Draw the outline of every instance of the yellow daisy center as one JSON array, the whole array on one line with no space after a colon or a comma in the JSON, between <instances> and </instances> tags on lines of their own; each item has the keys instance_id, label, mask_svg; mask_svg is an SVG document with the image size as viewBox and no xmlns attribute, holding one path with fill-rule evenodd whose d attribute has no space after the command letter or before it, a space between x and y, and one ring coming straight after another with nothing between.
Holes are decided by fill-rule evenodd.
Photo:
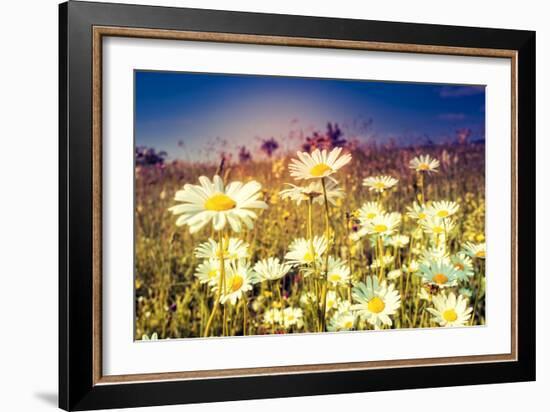
<instances>
[{"instance_id":1,"label":"yellow daisy center","mask_svg":"<svg viewBox=\"0 0 550 412\"><path fill-rule=\"evenodd\" d=\"M448 281L448 277L442 273L438 273L433 276L432 281L440 285L444 284Z\"/></svg>"},{"instance_id":2,"label":"yellow daisy center","mask_svg":"<svg viewBox=\"0 0 550 412\"><path fill-rule=\"evenodd\" d=\"M235 292L239 290L242 286L244 282L244 280L242 276L238 275L234 275L231 282L230 288L231 292Z\"/></svg>"},{"instance_id":3,"label":"yellow daisy center","mask_svg":"<svg viewBox=\"0 0 550 412\"><path fill-rule=\"evenodd\" d=\"M207 199L205 203L205 209L212 211L226 211L232 209L236 207L236 202L228 196L222 193L216 193Z\"/></svg>"},{"instance_id":4,"label":"yellow daisy center","mask_svg":"<svg viewBox=\"0 0 550 412\"><path fill-rule=\"evenodd\" d=\"M445 233L443 232L445 231L444 228L442 226L436 226L433 228L433 232L437 234Z\"/></svg>"},{"instance_id":5,"label":"yellow daisy center","mask_svg":"<svg viewBox=\"0 0 550 412\"><path fill-rule=\"evenodd\" d=\"M381 182L376 182L372 185L377 189L384 189L386 187L385 183Z\"/></svg>"},{"instance_id":6,"label":"yellow daisy center","mask_svg":"<svg viewBox=\"0 0 550 412\"><path fill-rule=\"evenodd\" d=\"M377 215L376 213L372 212L366 214L367 219L372 219L376 217Z\"/></svg>"},{"instance_id":7,"label":"yellow daisy center","mask_svg":"<svg viewBox=\"0 0 550 412\"><path fill-rule=\"evenodd\" d=\"M331 167L324 163L319 163L310 169L310 174L315 177L319 177L324 176L326 172L331 171L333 171Z\"/></svg>"},{"instance_id":8,"label":"yellow daisy center","mask_svg":"<svg viewBox=\"0 0 550 412\"><path fill-rule=\"evenodd\" d=\"M340 274L334 273L329 275L329 280L332 282L336 283L340 281L341 281L342 277L341 278Z\"/></svg>"},{"instance_id":9,"label":"yellow daisy center","mask_svg":"<svg viewBox=\"0 0 550 412\"><path fill-rule=\"evenodd\" d=\"M424 219L426 218L426 214L422 212L421 211L418 215L419 220L420 219Z\"/></svg>"},{"instance_id":10,"label":"yellow daisy center","mask_svg":"<svg viewBox=\"0 0 550 412\"><path fill-rule=\"evenodd\" d=\"M368 310L373 313L379 313L383 311L385 307L385 304L382 299L378 297L374 297L373 299L369 300L368 305Z\"/></svg>"},{"instance_id":11,"label":"yellow daisy center","mask_svg":"<svg viewBox=\"0 0 550 412\"><path fill-rule=\"evenodd\" d=\"M311 252L307 252L303 257L303 260L306 262L312 262L314 260L313 255Z\"/></svg>"},{"instance_id":12,"label":"yellow daisy center","mask_svg":"<svg viewBox=\"0 0 550 412\"><path fill-rule=\"evenodd\" d=\"M481 251L476 252L475 256L479 258L485 258L486 254L487 253L483 250L479 250Z\"/></svg>"},{"instance_id":13,"label":"yellow daisy center","mask_svg":"<svg viewBox=\"0 0 550 412\"><path fill-rule=\"evenodd\" d=\"M419 164L418 168L419 170L423 170L424 171L430 169L429 164L425 163L420 163L422 164Z\"/></svg>"},{"instance_id":14,"label":"yellow daisy center","mask_svg":"<svg viewBox=\"0 0 550 412\"><path fill-rule=\"evenodd\" d=\"M352 327L353 326L353 322L351 321L347 321L346 323L345 321L344 327L348 329Z\"/></svg>"},{"instance_id":15,"label":"yellow daisy center","mask_svg":"<svg viewBox=\"0 0 550 412\"><path fill-rule=\"evenodd\" d=\"M213 269L208 272L208 277L211 279L216 277L218 273L218 271L214 269Z\"/></svg>"},{"instance_id":16,"label":"yellow daisy center","mask_svg":"<svg viewBox=\"0 0 550 412\"><path fill-rule=\"evenodd\" d=\"M449 212L446 210L441 210L437 212L437 216L441 218L445 218L445 217L449 216Z\"/></svg>"},{"instance_id":17,"label":"yellow daisy center","mask_svg":"<svg viewBox=\"0 0 550 412\"><path fill-rule=\"evenodd\" d=\"M445 311L444 311L442 315L445 320L449 322L453 322L456 321L458 316L457 315L456 311L453 309L449 309Z\"/></svg>"},{"instance_id":18,"label":"yellow daisy center","mask_svg":"<svg viewBox=\"0 0 550 412\"><path fill-rule=\"evenodd\" d=\"M379 224L374 226L374 231L378 233L380 233L384 232L388 230L388 227L386 225L382 224Z\"/></svg>"}]
</instances>

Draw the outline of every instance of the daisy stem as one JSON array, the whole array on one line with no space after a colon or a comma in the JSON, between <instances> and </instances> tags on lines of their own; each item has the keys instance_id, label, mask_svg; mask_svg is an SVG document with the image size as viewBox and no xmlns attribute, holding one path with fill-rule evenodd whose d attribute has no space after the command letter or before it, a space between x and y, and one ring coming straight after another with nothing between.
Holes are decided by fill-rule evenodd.
<instances>
[{"instance_id":1,"label":"daisy stem","mask_svg":"<svg viewBox=\"0 0 550 412\"><path fill-rule=\"evenodd\" d=\"M283 287L282 279L281 279L276 286L277 292L278 290L278 295L280 304L281 316L281 321L284 327L285 322L284 315L284 301L282 295L282 285Z\"/></svg>"},{"instance_id":2,"label":"daisy stem","mask_svg":"<svg viewBox=\"0 0 550 412\"><path fill-rule=\"evenodd\" d=\"M382 281L384 274L385 265L384 258L384 250L383 245L382 238L379 234L378 238L379 256L380 271L379 272L379 281Z\"/></svg>"},{"instance_id":3,"label":"daisy stem","mask_svg":"<svg viewBox=\"0 0 550 412\"><path fill-rule=\"evenodd\" d=\"M475 317L477 312L477 306L479 302L480 291L481 287L482 277L482 273L481 266L478 272L478 277L477 281L476 294L475 296L471 319L470 322L470 326L474 325L475 321Z\"/></svg>"},{"instance_id":4,"label":"daisy stem","mask_svg":"<svg viewBox=\"0 0 550 412\"><path fill-rule=\"evenodd\" d=\"M248 313L247 298L245 297L243 297L243 336L246 336L247 334L247 319Z\"/></svg>"},{"instance_id":5,"label":"daisy stem","mask_svg":"<svg viewBox=\"0 0 550 412\"><path fill-rule=\"evenodd\" d=\"M350 219L348 214L346 214L346 220L345 224L346 230L346 236L348 252L347 254L348 260L348 265L350 270L350 274L347 295L348 293L348 299L351 304L352 302L352 285L353 285L352 281L353 273L352 258L351 253L352 245L350 237Z\"/></svg>"},{"instance_id":6,"label":"daisy stem","mask_svg":"<svg viewBox=\"0 0 550 412\"><path fill-rule=\"evenodd\" d=\"M318 319L320 317L318 307L318 303L320 300L318 285L318 276L316 264L316 257L314 245L313 240L313 204L313 200L310 196L308 199L308 219L307 224L308 238L310 250L310 253L312 257L313 272L313 280L315 296L316 300L317 314ZM316 326L319 328L319 325Z\"/></svg>"},{"instance_id":7,"label":"daisy stem","mask_svg":"<svg viewBox=\"0 0 550 412\"><path fill-rule=\"evenodd\" d=\"M222 231L219 231L219 247L220 269L220 276L218 292L215 298L214 306L206 325L204 332L204 337L208 337L211 325L216 314L218 309L219 303L221 296L221 290L223 286L224 288L225 283L224 278L225 280L225 271L224 254L223 239L223 235Z\"/></svg>"},{"instance_id":8,"label":"daisy stem","mask_svg":"<svg viewBox=\"0 0 550 412\"><path fill-rule=\"evenodd\" d=\"M321 331L325 331L326 325L326 303L328 275L328 266L330 246L330 218L328 200L325 178L323 177L321 180L322 184L324 201L325 211L325 235L327 243L327 248L325 258L325 273L323 286L322 293L322 306L321 327Z\"/></svg>"},{"instance_id":9,"label":"daisy stem","mask_svg":"<svg viewBox=\"0 0 550 412\"><path fill-rule=\"evenodd\" d=\"M424 174L423 176L422 172L418 172L418 185L420 189L420 201L421 205L425 203L424 188Z\"/></svg>"}]
</instances>

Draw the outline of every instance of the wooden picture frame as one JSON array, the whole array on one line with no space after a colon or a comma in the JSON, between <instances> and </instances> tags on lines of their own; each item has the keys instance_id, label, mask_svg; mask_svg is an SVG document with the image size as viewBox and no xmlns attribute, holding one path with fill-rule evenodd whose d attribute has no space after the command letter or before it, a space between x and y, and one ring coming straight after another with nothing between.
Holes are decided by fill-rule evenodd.
<instances>
[{"instance_id":1,"label":"wooden picture frame","mask_svg":"<svg viewBox=\"0 0 550 412\"><path fill-rule=\"evenodd\" d=\"M309 17L81 2L71 2L60 4L59 46L60 128L60 163L59 334L59 406L67 410L79 410L326 394L535 380L535 163L535 32L523 31ZM511 353L459 357L289 366L108 376L102 375L102 269L102 182L109 177L102 174L102 39L107 36L325 48L468 56L496 57L511 60L512 72L511 128L512 132L512 199L512 240Z\"/></svg>"}]
</instances>

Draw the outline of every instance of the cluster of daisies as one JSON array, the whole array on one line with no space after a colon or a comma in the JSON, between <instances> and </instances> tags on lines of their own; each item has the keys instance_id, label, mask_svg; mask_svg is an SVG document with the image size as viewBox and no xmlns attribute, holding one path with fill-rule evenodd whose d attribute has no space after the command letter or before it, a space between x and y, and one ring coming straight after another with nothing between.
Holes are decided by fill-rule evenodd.
<instances>
[{"instance_id":1,"label":"cluster of daisies","mask_svg":"<svg viewBox=\"0 0 550 412\"><path fill-rule=\"evenodd\" d=\"M177 216L176 225L189 227L191 234L210 226L214 236L196 247L194 253L200 261L194 275L209 289L213 303L203 331L203 336L210 336L215 319L221 319L221 334L227 334L226 309L228 305L243 311L242 333L246 334L249 305L255 287L268 291L272 301L269 305L259 307L263 330L272 332L304 330L306 316L313 321L308 331L334 331L389 328L394 325L392 318L402 310L402 300L409 296L402 289L403 277L414 274L423 286L416 299L428 302L426 309L435 323L444 326L462 326L473 319L473 309L464 286L474 274L474 259L485 259L485 244L465 243L457 254L449 254L449 246L458 231L455 216L461 207L454 201L426 201L424 195L425 175L438 172L439 162L427 155L413 158L409 165L416 173L419 192L415 203L407 208L406 216L416 222L414 230L408 234L402 234L403 216L399 212L385 210L386 195L400 182L392 176L372 176L363 180L363 184L372 194L373 201L369 201L352 214L356 223L346 242L350 244L365 244L373 250L368 275L358 277L354 273L351 258L338 256L330 211L345 194L336 179L338 171L351 162L351 155L342 153L341 147L329 151L299 152L289 165L290 176L297 181L280 191L281 198L307 205L307 232L304 237L291 240L284 256L252 260L248 244L238 237L244 227L251 229L261 210L269 207L262 199L261 184L255 181L225 183L220 176L200 177L198 185L187 184L174 196L178 204L169 209ZM301 275L299 306L287 306L283 277ZM396 262L397 250L411 247L413 257L404 262ZM320 208L324 221L313 221L313 208ZM217 312L221 304L224 314Z\"/></svg>"}]
</instances>

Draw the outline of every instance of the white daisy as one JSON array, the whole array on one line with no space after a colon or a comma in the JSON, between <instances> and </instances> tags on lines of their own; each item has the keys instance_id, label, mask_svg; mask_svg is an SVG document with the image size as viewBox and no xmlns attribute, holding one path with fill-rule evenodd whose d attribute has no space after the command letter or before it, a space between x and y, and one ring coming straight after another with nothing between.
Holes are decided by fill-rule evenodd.
<instances>
[{"instance_id":1,"label":"white daisy","mask_svg":"<svg viewBox=\"0 0 550 412\"><path fill-rule=\"evenodd\" d=\"M396 269L388 272L387 277L388 279L393 280L398 279L402 274L401 270L397 269Z\"/></svg>"},{"instance_id":2,"label":"white daisy","mask_svg":"<svg viewBox=\"0 0 550 412\"><path fill-rule=\"evenodd\" d=\"M188 225L191 234L196 232L212 221L214 230L222 230L228 223L233 231L240 232L243 223L249 228L253 227L252 221L258 217L252 209L267 209L267 204L261 200L261 185L254 180L245 184L238 182L231 182L226 188L220 176L215 175L212 181L206 176L199 177L200 185L186 184L181 191L176 192L175 200L182 203L168 209L175 215L180 215L176 221L176 226Z\"/></svg>"},{"instance_id":3,"label":"white daisy","mask_svg":"<svg viewBox=\"0 0 550 412\"><path fill-rule=\"evenodd\" d=\"M196 270L195 275L199 280L201 284L208 283L209 286L214 286L218 284L220 277L221 261L217 259L207 259L198 265ZM230 262L226 261L226 271Z\"/></svg>"},{"instance_id":4,"label":"white daisy","mask_svg":"<svg viewBox=\"0 0 550 412\"><path fill-rule=\"evenodd\" d=\"M422 263L419 267L423 282L443 288L446 287L456 286L459 275L458 272L450 262L438 259L427 263Z\"/></svg>"},{"instance_id":5,"label":"white daisy","mask_svg":"<svg viewBox=\"0 0 550 412\"><path fill-rule=\"evenodd\" d=\"M422 287L418 293L417 295L419 299L429 301L427 302L431 302L432 298L432 295L425 289L427 288Z\"/></svg>"},{"instance_id":6,"label":"white daisy","mask_svg":"<svg viewBox=\"0 0 550 412\"><path fill-rule=\"evenodd\" d=\"M430 262L435 261L443 261L447 263L450 263L449 255L446 249L445 245L441 245L438 247L433 247L426 249L421 250L421 262L426 264L430 264Z\"/></svg>"},{"instance_id":7,"label":"white daisy","mask_svg":"<svg viewBox=\"0 0 550 412\"><path fill-rule=\"evenodd\" d=\"M302 238L295 239L289 246L290 251L286 253L285 258L291 265L304 265L311 264L317 261L320 261L320 259L327 249L327 242L325 236L315 236L313 239L313 251L311 250L311 246L309 240Z\"/></svg>"},{"instance_id":8,"label":"white daisy","mask_svg":"<svg viewBox=\"0 0 550 412\"><path fill-rule=\"evenodd\" d=\"M438 218L440 217L430 215L425 219L421 221L421 225L424 232L430 234L434 236L443 236L447 235L452 232L455 227L455 222L450 218Z\"/></svg>"},{"instance_id":9,"label":"white daisy","mask_svg":"<svg viewBox=\"0 0 550 412\"><path fill-rule=\"evenodd\" d=\"M152 334L150 338L147 334L143 334L142 337L141 341L154 341L158 340L158 336L156 332Z\"/></svg>"},{"instance_id":10,"label":"white daisy","mask_svg":"<svg viewBox=\"0 0 550 412\"><path fill-rule=\"evenodd\" d=\"M394 260L395 259L393 255L387 254L382 257L382 259L378 258L373 260L372 264L370 266L371 269L375 269L379 268L383 265L384 267L388 267Z\"/></svg>"},{"instance_id":11,"label":"white daisy","mask_svg":"<svg viewBox=\"0 0 550 412\"><path fill-rule=\"evenodd\" d=\"M326 310L329 311L337 308L341 301L335 291L332 290L327 292L326 299Z\"/></svg>"},{"instance_id":12,"label":"white daisy","mask_svg":"<svg viewBox=\"0 0 550 412\"><path fill-rule=\"evenodd\" d=\"M403 248L409 245L410 240L409 236L398 234L396 234L387 239L387 243L395 248Z\"/></svg>"},{"instance_id":13,"label":"white daisy","mask_svg":"<svg viewBox=\"0 0 550 412\"><path fill-rule=\"evenodd\" d=\"M269 257L270 258L259 261L254 265L254 270L258 275L261 280L266 280L270 281L279 279L286 275L292 268L290 264L281 263L278 258Z\"/></svg>"},{"instance_id":14,"label":"white daisy","mask_svg":"<svg viewBox=\"0 0 550 412\"><path fill-rule=\"evenodd\" d=\"M270 325L280 324L281 322L281 313L280 309L274 308L270 309L268 309L264 312L263 321L265 324Z\"/></svg>"},{"instance_id":15,"label":"white daisy","mask_svg":"<svg viewBox=\"0 0 550 412\"><path fill-rule=\"evenodd\" d=\"M414 169L418 172L425 172L429 173L434 172L438 172L437 168L439 167L440 163L437 159L433 158L429 155L422 155L413 158L409 163L409 168Z\"/></svg>"},{"instance_id":16,"label":"white daisy","mask_svg":"<svg viewBox=\"0 0 550 412\"><path fill-rule=\"evenodd\" d=\"M366 223L364 226L366 233L381 236L390 235L395 232L397 228L401 222L401 214L396 212L386 213L379 215Z\"/></svg>"},{"instance_id":17,"label":"white daisy","mask_svg":"<svg viewBox=\"0 0 550 412\"><path fill-rule=\"evenodd\" d=\"M342 148L338 147L333 149L328 154L327 150L322 150L316 149L310 154L306 152L296 152L299 159L292 159L289 167L290 173L296 180L305 179L316 179L330 176L351 161L351 154L345 154L340 157L339 158Z\"/></svg>"},{"instance_id":18,"label":"white daisy","mask_svg":"<svg viewBox=\"0 0 550 412\"><path fill-rule=\"evenodd\" d=\"M384 210L381 205L377 202L368 202L363 204L357 212L357 216L361 224L365 225L365 224L384 213Z\"/></svg>"},{"instance_id":19,"label":"white daisy","mask_svg":"<svg viewBox=\"0 0 550 412\"><path fill-rule=\"evenodd\" d=\"M418 272L419 268L419 266L418 262L414 259L413 258L407 266L407 264L403 264L402 269L405 272L410 273L414 273Z\"/></svg>"},{"instance_id":20,"label":"white daisy","mask_svg":"<svg viewBox=\"0 0 550 412\"><path fill-rule=\"evenodd\" d=\"M462 281L467 280L474 275L474 269L472 260L469 256L462 252L460 252L451 258L451 260L459 274L458 279Z\"/></svg>"},{"instance_id":21,"label":"white daisy","mask_svg":"<svg viewBox=\"0 0 550 412\"><path fill-rule=\"evenodd\" d=\"M339 331L348 331L353 329L356 322L356 317L352 311L346 310L339 310L334 313L329 322L327 326L327 330L332 332Z\"/></svg>"},{"instance_id":22,"label":"white daisy","mask_svg":"<svg viewBox=\"0 0 550 412\"><path fill-rule=\"evenodd\" d=\"M248 249L249 245L241 240L236 238L231 238L223 241L223 254L224 260L232 260L248 258L249 254ZM211 238L207 241L202 243L195 248L195 255L197 258L212 259L220 259L220 248L218 242Z\"/></svg>"},{"instance_id":23,"label":"white daisy","mask_svg":"<svg viewBox=\"0 0 550 412\"><path fill-rule=\"evenodd\" d=\"M368 177L363 180L363 186L369 187L369 191L375 191L380 193L394 186L398 183L398 179L396 179L390 176L376 176L374 177Z\"/></svg>"},{"instance_id":24,"label":"white daisy","mask_svg":"<svg viewBox=\"0 0 550 412\"><path fill-rule=\"evenodd\" d=\"M324 198L322 184L318 179L305 186L299 186L287 183L290 188L278 192L283 199L290 199L296 202L297 205L300 205L302 201L307 201L308 199L312 199L313 203L317 203L324 206ZM335 205L337 199L342 198L345 196L344 190L339 187L337 182L332 180L327 180L325 184L327 199L330 204Z\"/></svg>"},{"instance_id":25,"label":"white daisy","mask_svg":"<svg viewBox=\"0 0 550 412\"><path fill-rule=\"evenodd\" d=\"M441 326L450 327L461 326L466 325L471 316L472 308L467 306L468 300L459 294L458 299L457 299L455 294L451 292L447 295L441 294L432 297L432 301L434 305L434 308L426 308L427 311L433 315L433 320Z\"/></svg>"},{"instance_id":26,"label":"white daisy","mask_svg":"<svg viewBox=\"0 0 550 412\"><path fill-rule=\"evenodd\" d=\"M474 244L476 243L467 242L461 246L463 247L463 248L468 255L474 258L476 258L485 259L486 255L486 245L483 241L483 243Z\"/></svg>"},{"instance_id":27,"label":"white daisy","mask_svg":"<svg viewBox=\"0 0 550 412\"><path fill-rule=\"evenodd\" d=\"M456 202L452 201L433 201L427 210L430 215L440 218L447 218L452 215L453 215L459 210L459 206Z\"/></svg>"},{"instance_id":28,"label":"white daisy","mask_svg":"<svg viewBox=\"0 0 550 412\"><path fill-rule=\"evenodd\" d=\"M421 205L415 201L412 206L413 207L407 206L408 213L407 211L407 216L415 220L420 221L427 218L428 214L426 205L423 204Z\"/></svg>"},{"instance_id":29,"label":"white daisy","mask_svg":"<svg viewBox=\"0 0 550 412\"><path fill-rule=\"evenodd\" d=\"M288 307L283 310L282 317L283 323L285 328L289 328L293 326L299 329L303 327L303 312L301 308Z\"/></svg>"},{"instance_id":30,"label":"white daisy","mask_svg":"<svg viewBox=\"0 0 550 412\"><path fill-rule=\"evenodd\" d=\"M252 290L252 285L258 282L258 280L255 274L251 269L248 263L244 260L240 260L238 261L234 261L230 263L226 272L225 281L225 285L222 286L221 293L220 302L224 304L229 301L233 305L248 291ZM215 290L220 286L216 285Z\"/></svg>"},{"instance_id":31,"label":"white daisy","mask_svg":"<svg viewBox=\"0 0 550 412\"><path fill-rule=\"evenodd\" d=\"M339 258L335 258L329 255L328 260L327 281L333 286L343 285L347 285L349 281L350 273L350 268Z\"/></svg>"},{"instance_id":32,"label":"white daisy","mask_svg":"<svg viewBox=\"0 0 550 412\"><path fill-rule=\"evenodd\" d=\"M317 300L317 298L315 294L311 292L303 292L300 297L299 301L301 305L306 306L308 306L314 304Z\"/></svg>"},{"instance_id":33,"label":"white daisy","mask_svg":"<svg viewBox=\"0 0 550 412\"><path fill-rule=\"evenodd\" d=\"M370 276L366 278L366 283L360 282L353 289L352 294L354 301L359 302L351 306L351 309L357 312L359 316L378 329L382 325L392 326L392 321L390 316L396 313L401 303L401 299L399 294L394 288L393 284L388 285L384 280L380 285L376 277Z\"/></svg>"}]
</instances>

